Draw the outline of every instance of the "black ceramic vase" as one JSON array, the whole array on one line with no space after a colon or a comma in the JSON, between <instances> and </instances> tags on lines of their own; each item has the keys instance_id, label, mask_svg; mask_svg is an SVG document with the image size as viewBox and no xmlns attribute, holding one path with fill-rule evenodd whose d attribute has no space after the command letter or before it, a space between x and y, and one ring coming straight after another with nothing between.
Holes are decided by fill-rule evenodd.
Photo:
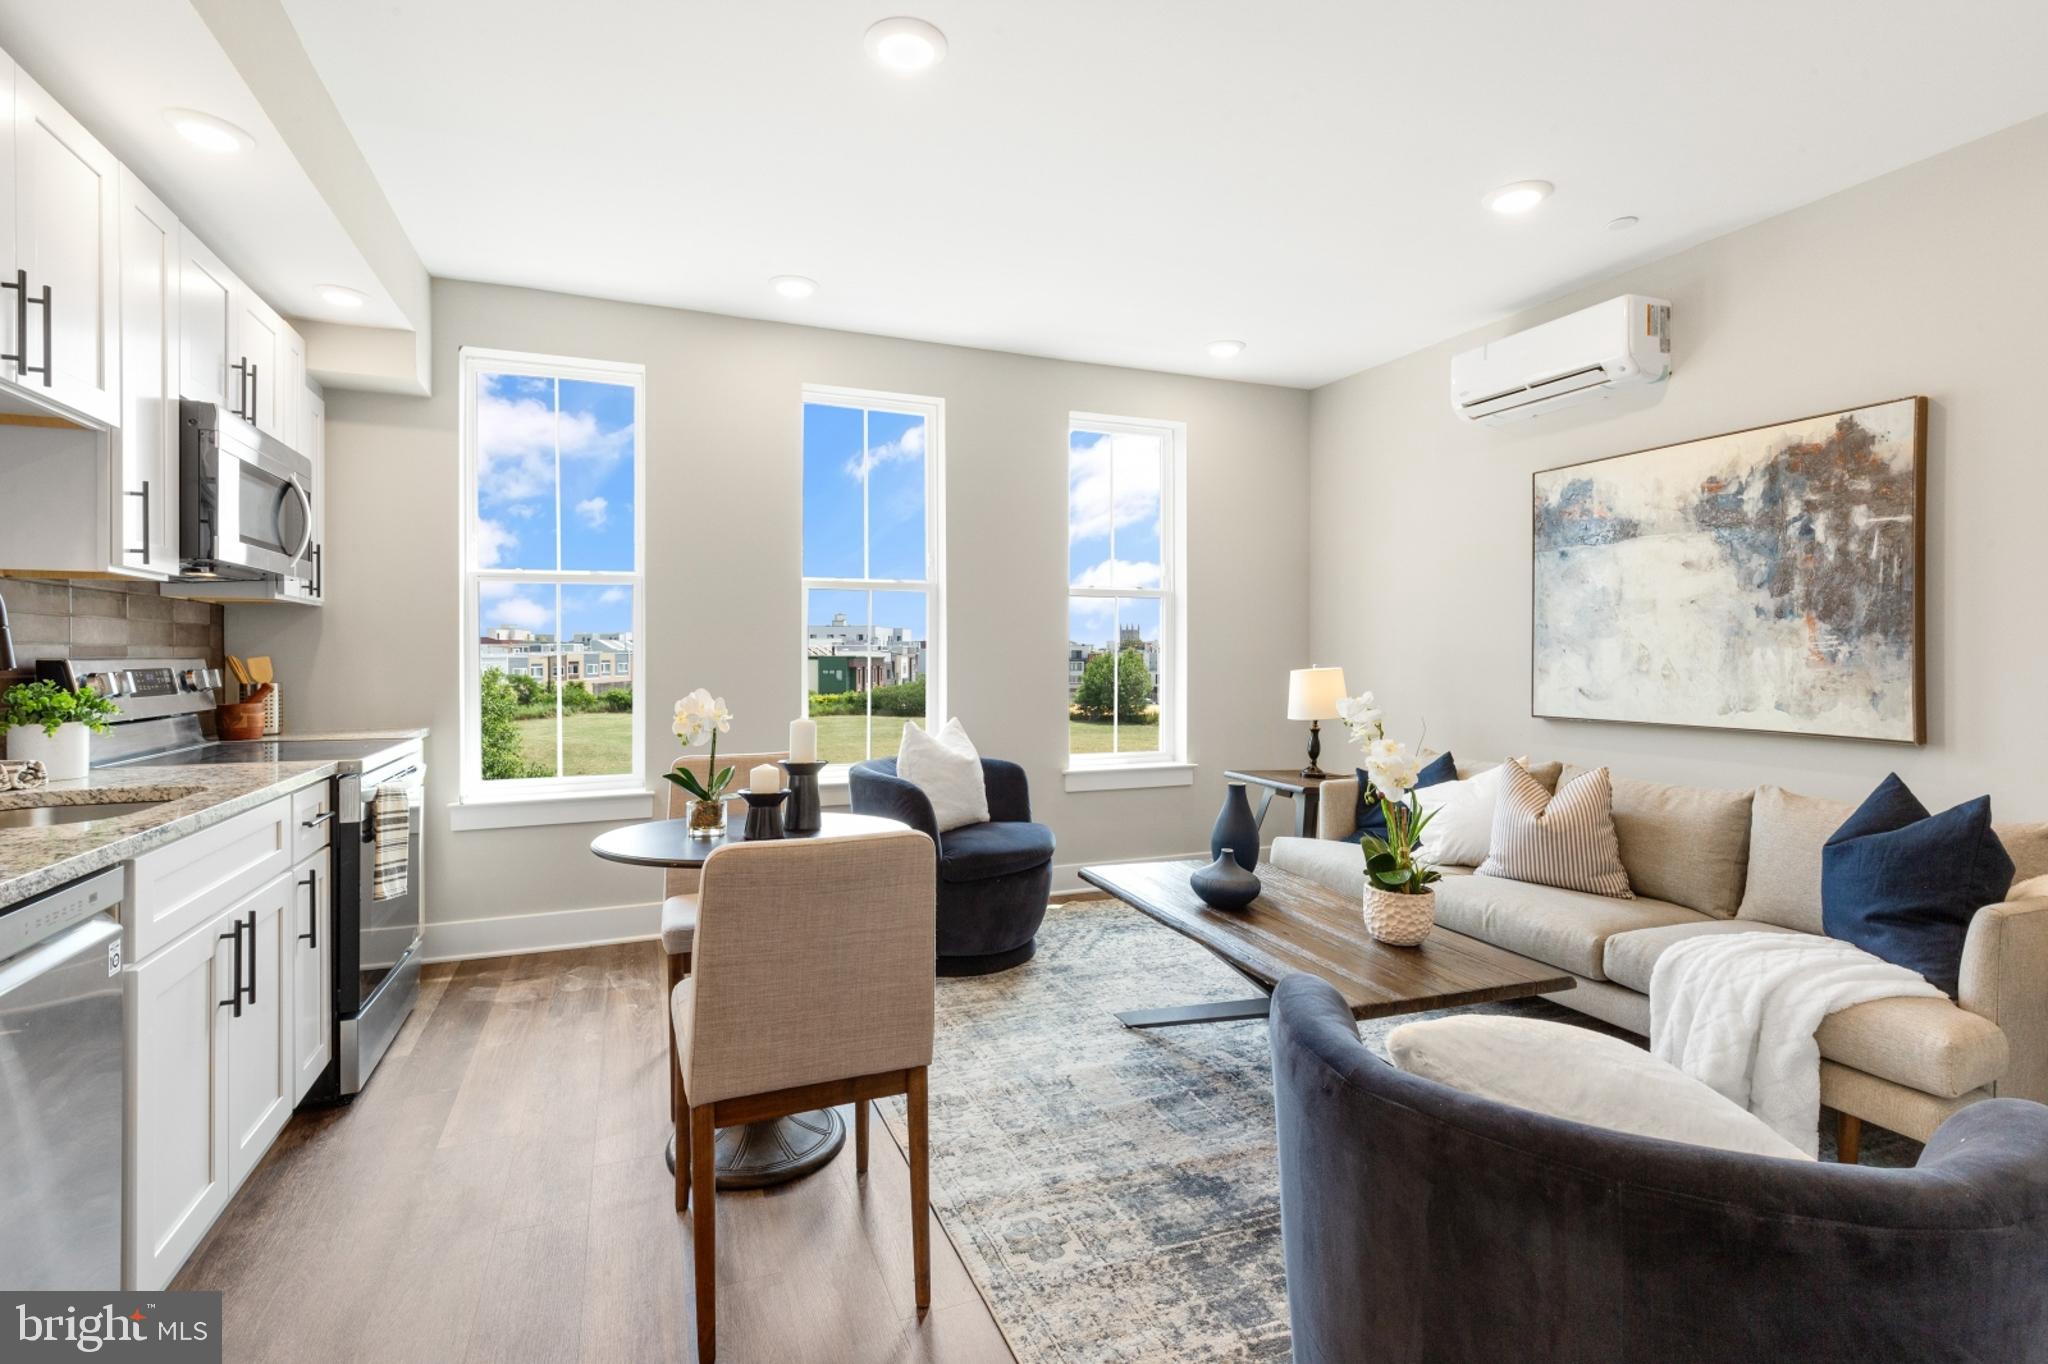
<instances>
[{"instance_id":1,"label":"black ceramic vase","mask_svg":"<svg viewBox=\"0 0 2048 1364\"><path fill-rule=\"evenodd\" d=\"M1191 886L1203 902L1217 909L1236 910L1249 905L1261 892L1261 884L1258 878L1234 859L1231 848L1221 849L1213 864L1191 873Z\"/></svg>"},{"instance_id":2,"label":"black ceramic vase","mask_svg":"<svg viewBox=\"0 0 2048 1364\"><path fill-rule=\"evenodd\" d=\"M1255 871L1259 858L1260 841L1258 824L1249 806L1245 783L1226 783L1226 796L1212 832L1210 851L1213 860L1227 848L1232 849L1237 863L1247 872Z\"/></svg>"}]
</instances>

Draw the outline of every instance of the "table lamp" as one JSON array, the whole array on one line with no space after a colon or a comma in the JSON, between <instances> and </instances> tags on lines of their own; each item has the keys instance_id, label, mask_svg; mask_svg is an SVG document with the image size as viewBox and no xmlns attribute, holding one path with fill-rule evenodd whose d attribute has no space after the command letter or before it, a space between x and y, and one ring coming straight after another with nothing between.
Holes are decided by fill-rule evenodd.
<instances>
[{"instance_id":1,"label":"table lamp","mask_svg":"<svg viewBox=\"0 0 2048 1364\"><path fill-rule=\"evenodd\" d=\"M1291 670L1288 697L1288 719L1309 721L1308 764L1300 771L1303 778L1320 779L1330 776L1319 767L1320 745L1319 720L1339 718L1338 704L1347 694L1343 670L1339 667L1312 667Z\"/></svg>"}]
</instances>

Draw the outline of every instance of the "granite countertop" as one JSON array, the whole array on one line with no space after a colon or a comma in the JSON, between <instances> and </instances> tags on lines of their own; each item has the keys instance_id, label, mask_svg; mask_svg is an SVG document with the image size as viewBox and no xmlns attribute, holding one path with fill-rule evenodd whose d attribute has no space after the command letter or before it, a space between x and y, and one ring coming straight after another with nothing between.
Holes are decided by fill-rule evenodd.
<instances>
[{"instance_id":1,"label":"granite countertop","mask_svg":"<svg viewBox=\"0 0 2048 1364\"><path fill-rule=\"evenodd\" d=\"M291 792L334 776L335 762L287 761L172 767L140 765L95 770L84 779L51 784L33 791L0 793L0 810L56 804L71 805L140 801L165 801L151 809L100 820L24 828L0 828L0 908L130 859ZM415 731L388 734L388 738L414 737Z\"/></svg>"}]
</instances>

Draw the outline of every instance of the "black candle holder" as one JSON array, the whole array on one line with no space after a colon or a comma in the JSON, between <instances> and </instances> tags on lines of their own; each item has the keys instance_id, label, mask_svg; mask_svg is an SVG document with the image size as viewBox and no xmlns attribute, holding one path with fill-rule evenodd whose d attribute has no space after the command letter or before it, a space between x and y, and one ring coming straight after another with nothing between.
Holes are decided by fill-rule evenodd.
<instances>
[{"instance_id":1,"label":"black candle holder","mask_svg":"<svg viewBox=\"0 0 2048 1364\"><path fill-rule=\"evenodd\" d=\"M759 792L744 788L738 794L748 803L743 835L745 841L773 840L784 837L784 828L780 806L790 793L786 790Z\"/></svg>"},{"instance_id":2,"label":"black candle holder","mask_svg":"<svg viewBox=\"0 0 2048 1364\"><path fill-rule=\"evenodd\" d=\"M779 765L789 774L789 807L784 816L784 829L791 834L819 833L822 828L822 814L819 781L819 775L828 764L821 762L797 762L784 760Z\"/></svg>"}]
</instances>

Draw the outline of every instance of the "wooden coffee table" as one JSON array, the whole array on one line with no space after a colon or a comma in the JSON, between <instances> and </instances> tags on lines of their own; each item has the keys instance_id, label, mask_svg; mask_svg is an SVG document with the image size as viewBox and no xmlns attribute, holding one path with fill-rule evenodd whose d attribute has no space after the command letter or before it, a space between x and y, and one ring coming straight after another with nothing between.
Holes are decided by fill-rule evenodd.
<instances>
[{"instance_id":1,"label":"wooden coffee table","mask_svg":"<svg viewBox=\"0 0 2048 1364\"><path fill-rule=\"evenodd\" d=\"M1115 1015L1128 1028L1148 1028L1267 1017L1270 991L1281 977L1302 971L1325 980L1341 993L1356 1019L1376 1018L1551 993L1574 988L1573 975L1438 926L1418 947L1396 947L1376 942L1365 933L1361 898L1333 891L1320 883L1267 865L1257 869L1263 893L1244 910L1228 911L1209 908L1193 892L1188 877L1205 863L1190 859L1083 867L1082 879L1208 949L1266 993L1251 999L1135 1010Z\"/></svg>"}]
</instances>

